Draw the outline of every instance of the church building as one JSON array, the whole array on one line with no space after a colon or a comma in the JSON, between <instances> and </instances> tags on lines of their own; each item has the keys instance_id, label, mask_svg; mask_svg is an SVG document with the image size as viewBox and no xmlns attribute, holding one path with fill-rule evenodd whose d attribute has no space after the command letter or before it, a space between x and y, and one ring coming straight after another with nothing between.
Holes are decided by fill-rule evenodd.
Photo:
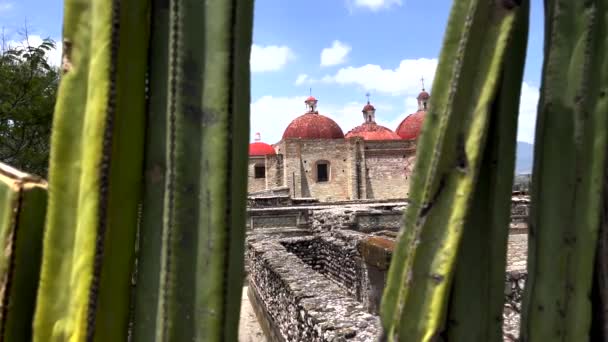
<instances>
[{"instance_id":1,"label":"church building","mask_svg":"<svg viewBox=\"0 0 608 342\"><path fill-rule=\"evenodd\" d=\"M395 131L377 124L375 120L376 110L369 100L362 110L363 123L344 134L337 123L317 110L317 99L311 96L304 100L308 111L292 121L286 128L280 141L272 145L261 142L259 132L249 147L248 196L260 196L280 193L287 194L292 198L310 198L322 201L336 201L366 199L400 199L407 198L409 194L409 183L415 161L416 141L421 129L430 96L424 89L417 97L418 109L415 113L408 115L398 126Z\"/></svg>"}]
</instances>

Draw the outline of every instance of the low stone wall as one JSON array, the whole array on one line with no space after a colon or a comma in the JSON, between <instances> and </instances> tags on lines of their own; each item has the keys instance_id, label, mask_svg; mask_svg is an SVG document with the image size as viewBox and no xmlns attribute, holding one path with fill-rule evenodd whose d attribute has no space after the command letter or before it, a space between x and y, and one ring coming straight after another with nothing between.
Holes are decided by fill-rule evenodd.
<instances>
[{"instance_id":1,"label":"low stone wall","mask_svg":"<svg viewBox=\"0 0 608 342\"><path fill-rule=\"evenodd\" d=\"M365 277L361 259L356 248L356 241L346 241L329 236L327 237L303 237L284 239L280 240L281 245L285 247L287 251L296 255L306 264L316 271L332 280L347 292L351 296L361 302L366 302L361 298L365 296L362 281Z\"/></svg>"},{"instance_id":2,"label":"low stone wall","mask_svg":"<svg viewBox=\"0 0 608 342\"><path fill-rule=\"evenodd\" d=\"M346 295L341 287L308 266L296 255L288 252L277 240L268 239L249 242L247 248L247 255L250 261L250 287L256 312L266 335L277 341L373 341L377 339L379 328L379 321L377 317L368 313L360 303Z\"/></svg>"},{"instance_id":3,"label":"low stone wall","mask_svg":"<svg viewBox=\"0 0 608 342\"><path fill-rule=\"evenodd\" d=\"M339 230L316 235L285 238L274 238L262 234L256 239L249 239L247 256L250 272L250 284L258 306L258 314L273 331L266 331L267 336L281 336L286 341L323 341L326 336L350 336L351 330L359 332L361 318L368 324L373 321L373 329L361 331L373 341L377 331L377 322L368 317L376 318L394 246L395 232L379 232L373 235L345 230ZM517 341L519 334L519 324L521 304L526 276L525 265L526 261L527 235L518 234L509 236L507 266L505 277L505 295L503 335L505 341ZM320 328L324 333L312 333ZM343 331L336 326L349 328ZM338 335L330 335L329 330Z\"/></svg>"}]
</instances>

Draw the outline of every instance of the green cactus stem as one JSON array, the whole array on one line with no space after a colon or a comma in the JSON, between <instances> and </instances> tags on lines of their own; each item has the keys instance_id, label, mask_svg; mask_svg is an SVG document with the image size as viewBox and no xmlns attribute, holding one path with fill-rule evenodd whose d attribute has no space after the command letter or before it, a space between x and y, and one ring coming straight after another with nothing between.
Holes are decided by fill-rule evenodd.
<instances>
[{"instance_id":1,"label":"green cactus stem","mask_svg":"<svg viewBox=\"0 0 608 342\"><path fill-rule=\"evenodd\" d=\"M474 326L463 313L463 307L456 301L454 310L448 309L453 277L458 264L459 251L464 229L468 245L483 237L471 227L479 222L495 225L492 235L493 243L505 244L504 230L509 227L503 224L509 209L506 205L510 197L505 184L497 183L493 184L487 169L482 169L482 163L493 159L496 152L513 152L514 137L514 125L523 69L527 28L528 2L494 1L462 0L453 4L433 89L433 96L420 138L410 203L405 215L405 225L399 237L382 301L381 314L384 336L389 341L432 341L441 335L466 336L461 332L450 332L444 321L448 314L470 326ZM468 336L495 337L495 323L485 321ZM474 204L481 201L492 201L484 205L497 216L495 223L490 215L471 216ZM494 289L496 269L488 269L479 275L489 279L481 285L488 289ZM506 160L496 166L502 175L507 171L512 172L513 156L506 155ZM481 316L485 310L496 311L496 301L485 309L477 305L475 317ZM472 296L473 289L461 289L457 282L455 289L463 296ZM521 65L506 67L514 60ZM500 134L500 137L487 138L489 134ZM471 262L466 255L462 262ZM493 190L499 191L495 195L489 194ZM498 127L502 123L509 127ZM500 262L491 267L499 267Z\"/></svg>"},{"instance_id":2,"label":"green cactus stem","mask_svg":"<svg viewBox=\"0 0 608 342\"><path fill-rule=\"evenodd\" d=\"M549 0L545 3L545 54L537 120L531 192L532 203L529 224L528 278L525 291L521 330L524 341L589 341L592 310L590 298L601 208L606 159L608 126L608 0L578 1Z\"/></svg>"},{"instance_id":3,"label":"green cactus stem","mask_svg":"<svg viewBox=\"0 0 608 342\"><path fill-rule=\"evenodd\" d=\"M249 129L249 60L252 35L253 1L239 0L181 0L161 1L153 1L150 71L150 107L145 168L145 187L139 249L133 341L236 341L242 287L245 214L247 148Z\"/></svg>"},{"instance_id":4,"label":"green cactus stem","mask_svg":"<svg viewBox=\"0 0 608 342\"><path fill-rule=\"evenodd\" d=\"M53 125L49 177L49 202L39 291L34 323L34 341L120 341L126 339L129 315L130 276L133 264L137 217L137 205L140 200L145 120L145 74L147 67L149 1L65 0L63 36L63 74L59 89Z\"/></svg>"},{"instance_id":5,"label":"green cactus stem","mask_svg":"<svg viewBox=\"0 0 608 342\"><path fill-rule=\"evenodd\" d=\"M0 341L26 341L31 339L32 330L31 325L34 313L40 266L44 223L47 201L46 182L38 177L20 172L0 162L0 244L2 252L0 256Z\"/></svg>"},{"instance_id":6,"label":"green cactus stem","mask_svg":"<svg viewBox=\"0 0 608 342\"><path fill-rule=\"evenodd\" d=\"M485 148L471 207L463 226L463 233L448 310L447 323L448 341L501 341L503 337L503 319L506 259L511 209L511 196L515 165L516 140L519 103L527 45L529 4L523 1L513 24L513 33L504 58L506 62L500 78L499 90L493 103Z\"/></svg>"}]
</instances>

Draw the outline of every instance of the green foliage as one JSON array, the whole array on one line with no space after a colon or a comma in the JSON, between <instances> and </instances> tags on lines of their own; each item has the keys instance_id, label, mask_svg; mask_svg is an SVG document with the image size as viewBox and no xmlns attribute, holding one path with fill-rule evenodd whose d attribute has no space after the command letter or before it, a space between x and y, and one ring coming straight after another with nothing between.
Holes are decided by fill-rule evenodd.
<instances>
[{"instance_id":1,"label":"green foliage","mask_svg":"<svg viewBox=\"0 0 608 342\"><path fill-rule=\"evenodd\" d=\"M59 79L58 68L50 65L48 61L48 53L55 48L55 42L46 38L39 46L32 46L26 43L20 46L9 46L0 52L0 161L31 173L46 177L48 166L50 144L49 140L51 131L53 112Z\"/></svg>"}]
</instances>

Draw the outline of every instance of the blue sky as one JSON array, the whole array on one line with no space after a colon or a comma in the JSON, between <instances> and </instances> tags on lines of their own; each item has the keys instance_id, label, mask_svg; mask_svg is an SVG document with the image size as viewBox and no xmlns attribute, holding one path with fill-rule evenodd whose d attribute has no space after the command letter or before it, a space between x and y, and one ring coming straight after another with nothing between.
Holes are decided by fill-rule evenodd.
<instances>
[{"instance_id":1,"label":"blue sky","mask_svg":"<svg viewBox=\"0 0 608 342\"><path fill-rule=\"evenodd\" d=\"M256 0L253 43L251 60L252 76L251 133L260 132L264 142L274 143L279 140L287 124L305 110L303 99L308 96L310 87L319 101L319 112L336 120L345 133L362 122L361 109L365 102L365 93L370 91L372 103L377 107L376 117L379 123L394 129L403 118L417 109L415 98L420 89L420 78L424 76L426 88L430 89L452 1L443 0ZM63 0L0 0L0 23L8 40L19 40L19 34L26 21L33 40L48 36L58 41L61 35ZM529 41L520 109L518 140L532 143L542 61L543 21L543 9L541 0L532 0ZM60 54L58 50L52 58L58 61Z\"/></svg>"}]
</instances>

